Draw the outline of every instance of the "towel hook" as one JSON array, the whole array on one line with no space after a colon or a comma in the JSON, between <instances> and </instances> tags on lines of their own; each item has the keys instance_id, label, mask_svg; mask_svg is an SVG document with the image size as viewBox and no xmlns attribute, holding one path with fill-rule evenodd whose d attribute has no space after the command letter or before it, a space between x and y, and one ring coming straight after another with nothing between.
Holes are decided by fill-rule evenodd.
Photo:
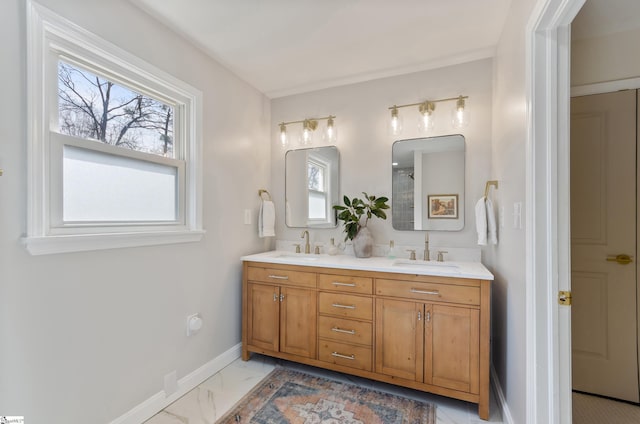
<instances>
[{"instance_id":1,"label":"towel hook","mask_svg":"<svg viewBox=\"0 0 640 424\"><path fill-rule=\"evenodd\" d=\"M494 186L497 190L498 188L498 181L496 180L490 180L486 182L485 192L484 193L484 197L487 198L491 186Z\"/></svg>"},{"instance_id":2,"label":"towel hook","mask_svg":"<svg viewBox=\"0 0 640 424\"><path fill-rule=\"evenodd\" d=\"M263 200L267 200L271 201L272 199L270 194L267 190L263 189L259 189L258 193L260 198L261 197ZM266 198L262 195L265 195L265 193L267 197Z\"/></svg>"}]
</instances>

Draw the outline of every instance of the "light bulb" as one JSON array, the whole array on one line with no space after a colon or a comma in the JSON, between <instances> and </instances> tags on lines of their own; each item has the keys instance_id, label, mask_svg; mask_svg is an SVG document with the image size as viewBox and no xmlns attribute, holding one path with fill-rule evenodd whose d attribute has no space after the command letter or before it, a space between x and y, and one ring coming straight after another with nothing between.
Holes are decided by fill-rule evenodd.
<instances>
[{"instance_id":1,"label":"light bulb","mask_svg":"<svg viewBox=\"0 0 640 424\"><path fill-rule=\"evenodd\" d=\"M281 147L285 148L288 144L287 136L286 127L284 123L281 123L280 126L280 137Z\"/></svg>"},{"instance_id":2,"label":"light bulb","mask_svg":"<svg viewBox=\"0 0 640 424\"><path fill-rule=\"evenodd\" d=\"M400 116L399 115L398 110L396 106L393 106L391 110L391 118L389 130L392 135L399 135L402 131L402 120Z\"/></svg>"},{"instance_id":3,"label":"light bulb","mask_svg":"<svg viewBox=\"0 0 640 424\"><path fill-rule=\"evenodd\" d=\"M467 126L469 122L469 112L470 111L466 110L464 97L460 96L456 102L456 106L452 111L452 124L455 129L459 129L463 128Z\"/></svg>"},{"instance_id":4,"label":"light bulb","mask_svg":"<svg viewBox=\"0 0 640 424\"><path fill-rule=\"evenodd\" d=\"M426 101L419 106L420 117L418 125L419 130L423 132L428 132L434 129L434 118L433 113L435 109L435 103L428 101Z\"/></svg>"},{"instance_id":5,"label":"light bulb","mask_svg":"<svg viewBox=\"0 0 640 424\"><path fill-rule=\"evenodd\" d=\"M335 123L333 119L334 118L333 116L329 116L325 130L323 133L323 141L327 142L328 143L335 143L337 140L337 130L335 126Z\"/></svg>"},{"instance_id":6,"label":"light bulb","mask_svg":"<svg viewBox=\"0 0 640 424\"><path fill-rule=\"evenodd\" d=\"M303 145L311 144L313 140L313 133L317 125L317 121L313 120L305 119L303 122L303 127L301 135L300 142Z\"/></svg>"}]
</instances>

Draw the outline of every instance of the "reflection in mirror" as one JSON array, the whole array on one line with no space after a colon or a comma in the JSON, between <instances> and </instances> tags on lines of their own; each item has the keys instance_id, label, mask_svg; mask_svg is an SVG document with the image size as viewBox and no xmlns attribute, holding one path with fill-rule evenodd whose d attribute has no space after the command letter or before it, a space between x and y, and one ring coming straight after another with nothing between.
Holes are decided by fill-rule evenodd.
<instances>
[{"instance_id":1,"label":"reflection in mirror","mask_svg":"<svg viewBox=\"0 0 640 424\"><path fill-rule=\"evenodd\" d=\"M287 227L318 228L332 228L337 226L337 220L332 206L339 203L339 152L335 146L322 147L287 151L285 158L285 219Z\"/></svg>"},{"instance_id":2,"label":"reflection in mirror","mask_svg":"<svg viewBox=\"0 0 640 424\"><path fill-rule=\"evenodd\" d=\"M464 226L465 192L465 138L461 135L446 136L401 140L394 142L392 150L392 225L395 230L414 230L461 231Z\"/></svg>"}]
</instances>

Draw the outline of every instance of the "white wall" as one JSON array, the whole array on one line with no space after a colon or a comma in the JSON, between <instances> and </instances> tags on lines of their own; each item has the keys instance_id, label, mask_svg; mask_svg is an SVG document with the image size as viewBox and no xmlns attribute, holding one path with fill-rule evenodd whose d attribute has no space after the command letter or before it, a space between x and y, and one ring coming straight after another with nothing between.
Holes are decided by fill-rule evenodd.
<instances>
[{"instance_id":1,"label":"white wall","mask_svg":"<svg viewBox=\"0 0 640 424\"><path fill-rule=\"evenodd\" d=\"M163 389L163 376L176 369L179 379L240 342L240 315L241 265L238 256L263 250L266 244L257 238L256 225L243 226L243 208L254 209L254 224L259 201L257 189L270 185L270 105L267 98L125 0L42 0L45 6L197 88L204 92L203 154L205 239L196 243L31 257L19 243L25 231L26 196L25 11L24 0L5 0L0 15L0 79L3 83L3 100L0 104L0 167L5 171L0 180L0 414L24 415L28 423L77 424L109 422ZM204 329L192 339L185 336L185 317L194 311L203 313Z\"/></svg>"},{"instance_id":2,"label":"white wall","mask_svg":"<svg viewBox=\"0 0 640 424\"><path fill-rule=\"evenodd\" d=\"M340 195L361 196L363 191L371 195L391 197L391 151L393 142L398 139L421 137L417 130L418 116L417 107L400 109L404 122L404 130L400 137L391 136L387 131L390 115L389 106L423 101L429 99L453 97L461 94L470 96L467 105L472 117L469 127L460 132L466 137L466 226L461 232L433 232L430 238L431 246L467 247L474 245L476 240L473 207L476 201L484 192L485 183L490 174L492 87L492 61L488 59L449 67L333 88L272 100L272 169L272 193L277 211L276 234L279 239L299 240L302 229L287 228L284 223L284 190L285 182L284 151L279 145L278 122L330 115L336 115L341 166ZM397 245L420 244L424 241L424 232L393 231L390 217L385 221L375 218L369 224L376 243L387 245L391 238ZM435 113L437 121L433 136L455 133L450 124L450 112L455 102L438 104ZM344 239L341 224L337 229L311 230L311 240L327 243L330 237L335 237L337 242ZM292 126L288 130L298 130L300 126Z\"/></svg>"},{"instance_id":3,"label":"white wall","mask_svg":"<svg viewBox=\"0 0 640 424\"><path fill-rule=\"evenodd\" d=\"M640 42L640 28L637 29L615 33L593 38L588 38L572 41L571 48L571 85L575 86L640 77L640 57L637 53L637 47Z\"/></svg>"},{"instance_id":4,"label":"white wall","mask_svg":"<svg viewBox=\"0 0 640 424\"><path fill-rule=\"evenodd\" d=\"M500 240L488 262L496 278L493 286L492 345L493 362L511 414L515 423L525 423L526 409L526 349L533 349L526 346L525 317L526 306L525 279L525 229L513 227L513 203L522 203L522 221L524 225L525 197L527 125L526 32L527 24L536 0L512 1L511 6L499 44L495 61L492 160L492 178L499 180L499 189L494 192L498 208L503 207L505 212L505 226L500 228Z\"/></svg>"}]
</instances>

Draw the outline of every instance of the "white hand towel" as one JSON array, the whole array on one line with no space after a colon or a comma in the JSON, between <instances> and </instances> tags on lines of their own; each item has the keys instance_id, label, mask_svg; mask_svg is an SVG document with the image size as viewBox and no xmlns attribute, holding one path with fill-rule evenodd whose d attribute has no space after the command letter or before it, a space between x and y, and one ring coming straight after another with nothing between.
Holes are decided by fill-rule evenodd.
<instances>
[{"instance_id":1,"label":"white hand towel","mask_svg":"<svg viewBox=\"0 0 640 424\"><path fill-rule=\"evenodd\" d=\"M275 207L273 201L263 200L261 204L258 220L258 230L260 238L269 237L275 236Z\"/></svg>"},{"instance_id":2,"label":"white hand towel","mask_svg":"<svg viewBox=\"0 0 640 424\"><path fill-rule=\"evenodd\" d=\"M498 241L497 238L497 230L494 210L492 202L488 197L485 202L486 207L487 229L487 241L489 245L496 245Z\"/></svg>"},{"instance_id":3,"label":"white hand towel","mask_svg":"<svg viewBox=\"0 0 640 424\"><path fill-rule=\"evenodd\" d=\"M475 213L476 227L478 238L478 245L487 245L487 208L485 204L485 197L482 197L476 204L475 209Z\"/></svg>"}]
</instances>

